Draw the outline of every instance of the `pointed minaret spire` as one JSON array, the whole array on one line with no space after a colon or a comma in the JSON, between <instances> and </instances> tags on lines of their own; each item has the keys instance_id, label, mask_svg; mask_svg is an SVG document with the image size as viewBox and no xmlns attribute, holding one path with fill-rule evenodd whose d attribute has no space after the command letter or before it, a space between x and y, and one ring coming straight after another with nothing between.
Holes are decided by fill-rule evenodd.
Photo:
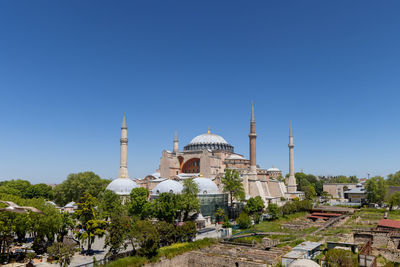
<instances>
[{"instance_id":1,"label":"pointed minaret spire","mask_svg":"<svg viewBox=\"0 0 400 267\"><path fill-rule=\"evenodd\" d=\"M126 116L125 112L124 115L122 124L121 129L127 129Z\"/></svg>"},{"instance_id":2,"label":"pointed minaret spire","mask_svg":"<svg viewBox=\"0 0 400 267\"><path fill-rule=\"evenodd\" d=\"M249 139L250 153L250 170L252 173L256 173L257 172L256 161L256 139L257 135L255 131L255 125L254 106L254 102L252 102L251 116L250 127Z\"/></svg>"},{"instance_id":3,"label":"pointed minaret spire","mask_svg":"<svg viewBox=\"0 0 400 267\"><path fill-rule=\"evenodd\" d=\"M177 153L179 152L178 137L177 130L175 130L174 138L173 145L174 143L173 149L173 153Z\"/></svg>"},{"instance_id":4,"label":"pointed minaret spire","mask_svg":"<svg viewBox=\"0 0 400 267\"><path fill-rule=\"evenodd\" d=\"M127 131L126 114L124 113L123 121L122 123L121 130L120 149L120 169L118 174L118 178L129 178L127 166L127 143L128 145Z\"/></svg>"},{"instance_id":5,"label":"pointed minaret spire","mask_svg":"<svg viewBox=\"0 0 400 267\"><path fill-rule=\"evenodd\" d=\"M296 178L295 179L294 166L294 150L293 137L292 126L292 122L290 122L289 137L289 145L288 143L289 151L289 170L288 187L288 191L289 193L293 193L297 191Z\"/></svg>"},{"instance_id":6,"label":"pointed minaret spire","mask_svg":"<svg viewBox=\"0 0 400 267\"><path fill-rule=\"evenodd\" d=\"M251 122L254 122L255 123L254 106L254 101L252 101L252 105L251 116Z\"/></svg>"}]
</instances>

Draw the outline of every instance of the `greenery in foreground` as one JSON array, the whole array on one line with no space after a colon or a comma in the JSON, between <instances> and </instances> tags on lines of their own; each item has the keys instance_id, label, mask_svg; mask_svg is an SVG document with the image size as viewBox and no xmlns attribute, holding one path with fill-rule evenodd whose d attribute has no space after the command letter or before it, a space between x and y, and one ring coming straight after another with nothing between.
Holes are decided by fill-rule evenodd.
<instances>
[{"instance_id":1,"label":"greenery in foreground","mask_svg":"<svg viewBox=\"0 0 400 267\"><path fill-rule=\"evenodd\" d=\"M203 239L191 242L178 243L158 249L158 253L153 257L149 259L145 257L139 256L135 256L123 258L109 263L103 266L106 267L127 267L125 266L137 267L145 265L147 263L159 261L160 259L165 258L169 259L186 252L199 249L210 246L218 241L214 239L205 238Z\"/></svg>"}]
</instances>

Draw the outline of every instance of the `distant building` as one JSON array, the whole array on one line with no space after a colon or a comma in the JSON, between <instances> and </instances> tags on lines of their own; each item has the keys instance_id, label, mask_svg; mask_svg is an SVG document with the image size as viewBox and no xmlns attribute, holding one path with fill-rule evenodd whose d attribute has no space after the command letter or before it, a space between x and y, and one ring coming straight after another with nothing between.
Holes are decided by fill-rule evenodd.
<instances>
[{"instance_id":1,"label":"distant building","mask_svg":"<svg viewBox=\"0 0 400 267\"><path fill-rule=\"evenodd\" d=\"M72 201L72 202L67 203L62 209L62 211L69 213L74 213L75 211L75 209L76 211L78 207L76 203Z\"/></svg>"},{"instance_id":2,"label":"distant building","mask_svg":"<svg viewBox=\"0 0 400 267\"><path fill-rule=\"evenodd\" d=\"M302 243L293 248L292 251L289 252L282 257L282 265L285 266L292 266L293 262L298 262L299 264L299 260L304 259L310 260L315 258L316 256L320 254L321 250L321 244L322 243L306 241ZM307 266L309 265L305 265L303 266Z\"/></svg>"},{"instance_id":3,"label":"distant building","mask_svg":"<svg viewBox=\"0 0 400 267\"><path fill-rule=\"evenodd\" d=\"M355 203L366 204L367 202L367 192L366 192L364 187L360 184L357 184L356 188L353 188L344 192L344 197L350 201L348 202Z\"/></svg>"},{"instance_id":4,"label":"distant building","mask_svg":"<svg viewBox=\"0 0 400 267\"><path fill-rule=\"evenodd\" d=\"M357 187L357 184L355 183L325 183L327 184L323 184L323 191L325 191L332 195L332 198L341 201L345 201L345 197L344 192Z\"/></svg>"}]
</instances>

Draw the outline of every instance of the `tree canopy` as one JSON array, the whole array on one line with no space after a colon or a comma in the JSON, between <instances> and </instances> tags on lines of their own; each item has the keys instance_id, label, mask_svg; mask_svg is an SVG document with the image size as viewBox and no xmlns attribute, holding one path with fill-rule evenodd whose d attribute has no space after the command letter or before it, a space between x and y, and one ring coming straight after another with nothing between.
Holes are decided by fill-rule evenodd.
<instances>
[{"instance_id":1,"label":"tree canopy","mask_svg":"<svg viewBox=\"0 0 400 267\"><path fill-rule=\"evenodd\" d=\"M385 199L387 189L387 185L384 178L379 176L375 176L377 177L373 177L368 180L367 181L365 185L365 189L367 193L367 199L369 203L374 203L381 204Z\"/></svg>"},{"instance_id":2,"label":"tree canopy","mask_svg":"<svg viewBox=\"0 0 400 267\"><path fill-rule=\"evenodd\" d=\"M221 179L221 181L223 185L223 190L224 192L228 192L230 196L230 202L232 208L233 203L233 199L242 200L245 198L245 194L242 182L238 171L229 169L226 169L224 175Z\"/></svg>"},{"instance_id":3,"label":"tree canopy","mask_svg":"<svg viewBox=\"0 0 400 267\"><path fill-rule=\"evenodd\" d=\"M86 192L95 197L98 197L101 192L105 190L106 187L110 181L109 180L101 179L99 176L92 172L83 172L77 173L69 174L66 180L65 180L60 184L56 186L54 190L55 198L56 203L63 206L69 202L72 201L78 202L84 193Z\"/></svg>"}]
</instances>

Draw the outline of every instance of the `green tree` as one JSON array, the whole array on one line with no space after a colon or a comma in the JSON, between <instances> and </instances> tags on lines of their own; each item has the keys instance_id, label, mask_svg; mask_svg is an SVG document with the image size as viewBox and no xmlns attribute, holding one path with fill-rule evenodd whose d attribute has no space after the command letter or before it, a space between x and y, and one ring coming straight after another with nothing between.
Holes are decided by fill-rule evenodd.
<instances>
[{"instance_id":1,"label":"green tree","mask_svg":"<svg viewBox=\"0 0 400 267\"><path fill-rule=\"evenodd\" d=\"M222 220L220 219L223 218L224 218L225 213L224 209L220 208L219 207L216 211L216 216L218 221Z\"/></svg>"},{"instance_id":2,"label":"green tree","mask_svg":"<svg viewBox=\"0 0 400 267\"><path fill-rule=\"evenodd\" d=\"M246 204L244 208L244 209L253 219L255 223L259 223L264 207L265 209L264 202L260 196L255 196L257 197L251 198L249 199Z\"/></svg>"},{"instance_id":3,"label":"green tree","mask_svg":"<svg viewBox=\"0 0 400 267\"><path fill-rule=\"evenodd\" d=\"M328 251L325 255L325 260L327 264L327 266L332 267L357 267L358 265L358 260L356 255L355 255L350 251L345 250L341 249L336 249L336 248Z\"/></svg>"},{"instance_id":4,"label":"green tree","mask_svg":"<svg viewBox=\"0 0 400 267\"><path fill-rule=\"evenodd\" d=\"M242 182L238 172L235 170L227 169L226 168L224 176L220 179L223 185L223 190L224 192L228 192L230 197L230 205L232 211L233 203L233 199L242 200L245 198L245 194Z\"/></svg>"},{"instance_id":5,"label":"green tree","mask_svg":"<svg viewBox=\"0 0 400 267\"><path fill-rule=\"evenodd\" d=\"M49 200L54 198L53 190L52 187L46 184L42 183L38 184L32 185L26 188L26 190L23 195L24 198L43 198Z\"/></svg>"},{"instance_id":6,"label":"green tree","mask_svg":"<svg viewBox=\"0 0 400 267\"><path fill-rule=\"evenodd\" d=\"M139 246L138 254L150 258L157 254L157 249L159 244L160 238L156 228L151 222L144 220L139 220L133 224L129 233L129 238L131 241L133 247Z\"/></svg>"},{"instance_id":7,"label":"green tree","mask_svg":"<svg viewBox=\"0 0 400 267\"><path fill-rule=\"evenodd\" d=\"M105 240L104 248L109 247L109 251L108 251L107 255L112 254L118 254L122 249L126 249L127 245L124 241L128 238L127 234L130 230L131 220L128 215L126 209L123 207L117 207L110 215L110 222L107 228L107 232Z\"/></svg>"},{"instance_id":8,"label":"green tree","mask_svg":"<svg viewBox=\"0 0 400 267\"><path fill-rule=\"evenodd\" d=\"M141 219L144 219L151 215L152 211L151 210L151 206L148 200L149 194L150 194L148 189L140 187L133 189L130 194L130 202L128 203L128 207L129 213L131 216L135 216Z\"/></svg>"},{"instance_id":9,"label":"green tree","mask_svg":"<svg viewBox=\"0 0 400 267\"><path fill-rule=\"evenodd\" d=\"M183 188L182 192L179 197L180 199L180 208L183 213L183 221L187 221L189 216L190 212L199 212L200 210L200 203L198 198L197 195L199 193L199 189L197 184L192 180L194 179L188 179L184 180Z\"/></svg>"},{"instance_id":10,"label":"green tree","mask_svg":"<svg viewBox=\"0 0 400 267\"><path fill-rule=\"evenodd\" d=\"M311 185L306 186L302 187L302 191L304 192L305 196L306 199L311 200L316 196L316 192L314 187Z\"/></svg>"},{"instance_id":11,"label":"green tree","mask_svg":"<svg viewBox=\"0 0 400 267\"><path fill-rule=\"evenodd\" d=\"M61 215L61 225L58 232L57 241L59 242L63 242L64 238L68 233L68 232L73 230L75 226L75 220L69 213L65 212L64 211Z\"/></svg>"},{"instance_id":12,"label":"green tree","mask_svg":"<svg viewBox=\"0 0 400 267\"><path fill-rule=\"evenodd\" d=\"M400 206L400 192L396 192L391 195L390 194L389 201L390 211L392 210L393 206Z\"/></svg>"},{"instance_id":13,"label":"green tree","mask_svg":"<svg viewBox=\"0 0 400 267\"><path fill-rule=\"evenodd\" d=\"M107 226L107 222L103 220L98 220L96 217L95 210L94 208L96 199L88 193L84 192L80 202L78 204L78 208L75 213L83 226L83 232L80 232L78 236L83 241L88 241L88 248L87 250L89 254L91 251L91 246L94 241L96 236L101 237L104 235Z\"/></svg>"},{"instance_id":14,"label":"green tree","mask_svg":"<svg viewBox=\"0 0 400 267\"><path fill-rule=\"evenodd\" d=\"M229 220L228 216L225 216L223 221L222 226L224 228L231 228L232 226L232 225Z\"/></svg>"},{"instance_id":15,"label":"green tree","mask_svg":"<svg viewBox=\"0 0 400 267\"><path fill-rule=\"evenodd\" d=\"M178 211L179 211L179 196L172 193L160 193L157 199L153 200L152 207L152 208L154 215L158 220L162 220L167 222L170 223L174 222L175 219L179 217Z\"/></svg>"},{"instance_id":16,"label":"green tree","mask_svg":"<svg viewBox=\"0 0 400 267\"><path fill-rule=\"evenodd\" d=\"M278 219L281 215L281 210L278 205L274 203L270 203L269 205L268 203L267 211L269 215L270 215L272 220Z\"/></svg>"},{"instance_id":17,"label":"green tree","mask_svg":"<svg viewBox=\"0 0 400 267\"><path fill-rule=\"evenodd\" d=\"M197 232L196 225L195 223L191 221L187 221L181 226L177 226L180 227L182 231L181 232L183 233L181 239L182 237L181 241L186 242L191 242L196 236Z\"/></svg>"},{"instance_id":18,"label":"green tree","mask_svg":"<svg viewBox=\"0 0 400 267\"><path fill-rule=\"evenodd\" d=\"M155 226L160 237L160 245L165 246L169 245L175 242L176 242L176 231L175 227L172 223L168 223L164 221L158 221L155 225Z\"/></svg>"},{"instance_id":19,"label":"green tree","mask_svg":"<svg viewBox=\"0 0 400 267\"><path fill-rule=\"evenodd\" d=\"M397 172L393 174L389 174L388 176L387 183L389 185L396 186L400 186L400 171Z\"/></svg>"},{"instance_id":20,"label":"green tree","mask_svg":"<svg viewBox=\"0 0 400 267\"><path fill-rule=\"evenodd\" d=\"M367 199L369 203L375 203L380 204L384 201L387 189L387 186L383 177L378 176L370 178L366 183L365 188L365 189L367 193Z\"/></svg>"},{"instance_id":21,"label":"green tree","mask_svg":"<svg viewBox=\"0 0 400 267\"><path fill-rule=\"evenodd\" d=\"M78 202L85 192L90 194L95 197L99 196L100 192L104 191L110 180L101 179L99 176L92 172L80 172L82 173L70 174L68 175L67 179L60 184L56 186L54 190L55 200L59 205L63 206L67 203L73 201Z\"/></svg>"},{"instance_id":22,"label":"green tree","mask_svg":"<svg viewBox=\"0 0 400 267\"><path fill-rule=\"evenodd\" d=\"M47 251L50 257L55 259L58 264L59 262L60 267L65 267L69 265L74 254L74 249L72 245L68 245L61 242L55 242L54 244L47 249Z\"/></svg>"},{"instance_id":23,"label":"green tree","mask_svg":"<svg viewBox=\"0 0 400 267\"><path fill-rule=\"evenodd\" d=\"M239 216L237 220L237 223L241 229L245 229L250 228L251 224L251 220L249 216L246 212L242 211Z\"/></svg>"},{"instance_id":24,"label":"green tree","mask_svg":"<svg viewBox=\"0 0 400 267\"><path fill-rule=\"evenodd\" d=\"M101 218L104 218L106 221L110 217L113 212L122 205L122 201L121 197L112 191L110 190L104 190L100 195L99 209Z\"/></svg>"}]
</instances>

